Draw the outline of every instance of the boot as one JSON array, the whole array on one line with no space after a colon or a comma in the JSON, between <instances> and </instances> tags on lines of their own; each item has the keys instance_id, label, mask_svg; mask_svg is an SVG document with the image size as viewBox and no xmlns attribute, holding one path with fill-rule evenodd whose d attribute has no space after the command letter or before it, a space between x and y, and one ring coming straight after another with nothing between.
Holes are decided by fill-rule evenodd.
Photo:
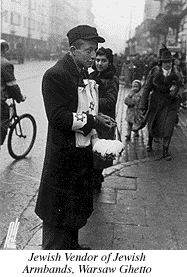
<instances>
[{"instance_id":1,"label":"boot","mask_svg":"<svg viewBox=\"0 0 187 277\"><path fill-rule=\"evenodd\" d=\"M147 152L152 152L152 148L153 138L149 133L148 143L146 148Z\"/></svg>"},{"instance_id":2,"label":"boot","mask_svg":"<svg viewBox=\"0 0 187 277\"><path fill-rule=\"evenodd\" d=\"M167 161L171 161L172 159L172 158L169 152L169 147L165 146L163 146L163 158Z\"/></svg>"}]
</instances>

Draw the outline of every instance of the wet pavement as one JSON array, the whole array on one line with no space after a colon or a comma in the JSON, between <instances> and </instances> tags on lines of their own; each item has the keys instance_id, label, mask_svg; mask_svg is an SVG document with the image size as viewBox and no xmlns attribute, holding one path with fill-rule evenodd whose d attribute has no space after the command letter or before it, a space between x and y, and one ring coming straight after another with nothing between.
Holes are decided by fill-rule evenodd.
<instances>
[{"instance_id":1,"label":"wet pavement","mask_svg":"<svg viewBox=\"0 0 187 277\"><path fill-rule=\"evenodd\" d=\"M113 250L122 249L187 249L187 204L186 200L187 192L187 132L186 128L187 120L187 112L180 112L179 126L175 128L174 134L171 144L172 161L166 161L161 159L161 143L154 143L154 152L148 155L145 148L147 143L147 132L146 128L140 131L138 139L133 137L129 143L125 143L126 125L125 117L126 105L123 104L125 95L128 91L125 87L121 85L116 109L117 113L117 122L125 145L125 149L119 162L104 171L105 179L102 189L100 193L95 192L94 211L85 227L80 230L80 242L86 244L90 245L93 250L98 249L109 249ZM42 134L31 157L18 163L11 164L7 160L7 166L1 169L1 219L0 243L2 248L4 242L9 222L18 218L20 222L17 238L17 249L41 249L41 242L42 222L34 213L34 209L38 188L44 152L45 140L40 141L46 131L41 126ZM39 126L45 122L45 115L42 110L41 118L38 124ZM34 100L36 96L32 96Z\"/></svg>"}]
</instances>

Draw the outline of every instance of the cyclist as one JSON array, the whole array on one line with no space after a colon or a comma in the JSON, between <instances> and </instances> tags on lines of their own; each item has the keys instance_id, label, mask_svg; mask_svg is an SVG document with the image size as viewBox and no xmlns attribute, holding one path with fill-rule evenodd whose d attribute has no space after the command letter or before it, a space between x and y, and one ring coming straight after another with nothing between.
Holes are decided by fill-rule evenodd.
<instances>
[{"instance_id":1,"label":"cyclist","mask_svg":"<svg viewBox=\"0 0 187 277\"><path fill-rule=\"evenodd\" d=\"M20 88L16 82L16 80L14 74L14 66L10 61L6 59L6 54L9 49L9 44L4 40L0 39L1 53L1 125L0 144L0 148L3 143L4 143L7 133L8 128L9 112L9 107L6 101L8 98L12 98L16 100L17 104L18 103L25 101L26 97L22 95Z\"/></svg>"}]
</instances>

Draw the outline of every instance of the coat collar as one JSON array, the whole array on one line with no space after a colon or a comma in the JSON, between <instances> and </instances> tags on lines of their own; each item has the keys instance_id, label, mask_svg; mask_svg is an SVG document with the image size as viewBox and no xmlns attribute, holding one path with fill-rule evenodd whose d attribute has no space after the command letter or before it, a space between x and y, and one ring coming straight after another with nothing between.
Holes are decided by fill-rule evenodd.
<instances>
[{"instance_id":1,"label":"coat collar","mask_svg":"<svg viewBox=\"0 0 187 277\"><path fill-rule=\"evenodd\" d=\"M81 74L80 73L78 70L76 65L73 59L69 53L67 53L62 60L63 60L63 62L65 69L67 69L70 73L71 71L71 74L75 76L80 77Z\"/></svg>"},{"instance_id":2,"label":"coat collar","mask_svg":"<svg viewBox=\"0 0 187 277\"><path fill-rule=\"evenodd\" d=\"M70 54L71 53L67 53L62 60L61 60L56 63L63 63L63 65L64 69L68 71L69 72L71 72L71 76L72 75L76 77L78 77L82 79L88 79L89 77L88 71L87 70L83 68L79 68L75 62L73 58Z\"/></svg>"},{"instance_id":3,"label":"coat collar","mask_svg":"<svg viewBox=\"0 0 187 277\"><path fill-rule=\"evenodd\" d=\"M94 79L94 78L105 79L112 79L115 74L115 68L111 67L108 68L104 71L103 72L99 72L96 70L91 73L90 72L90 76Z\"/></svg>"}]
</instances>

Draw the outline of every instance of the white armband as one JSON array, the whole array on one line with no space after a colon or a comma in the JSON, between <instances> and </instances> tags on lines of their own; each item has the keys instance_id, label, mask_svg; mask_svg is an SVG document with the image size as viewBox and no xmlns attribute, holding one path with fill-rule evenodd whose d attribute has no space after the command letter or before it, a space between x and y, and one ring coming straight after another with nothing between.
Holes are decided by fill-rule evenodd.
<instances>
[{"instance_id":1,"label":"white armband","mask_svg":"<svg viewBox=\"0 0 187 277\"><path fill-rule=\"evenodd\" d=\"M73 121L72 130L74 131L78 131L82 133L84 132L78 130L81 129L83 127L84 127L85 124L87 124L87 115L84 113L73 113Z\"/></svg>"}]
</instances>

